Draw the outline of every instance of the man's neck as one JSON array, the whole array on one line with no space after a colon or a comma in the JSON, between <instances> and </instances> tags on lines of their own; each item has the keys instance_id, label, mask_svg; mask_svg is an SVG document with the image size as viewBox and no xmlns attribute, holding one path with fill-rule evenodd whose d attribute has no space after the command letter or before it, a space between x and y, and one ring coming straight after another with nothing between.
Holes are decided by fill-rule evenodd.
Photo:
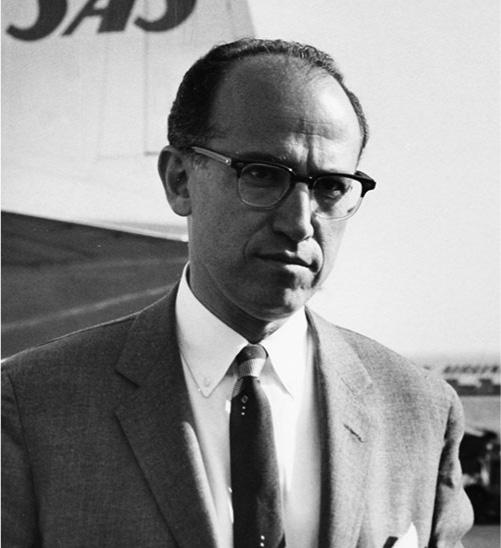
<instances>
[{"instance_id":1,"label":"man's neck","mask_svg":"<svg viewBox=\"0 0 501 548\"><path fill-rule=\"evenodd\" d=\"M220 320L242 336L251 343L257 343L269 336L278 329L290 318L292 314L286 314L271 318L259 318L249 314L237 305L219 294L217 290L212 287L199 288L193 283L187 271L187 281L190 288L195 297L213 314ZM217 306L224 301L224 306Z\"/></svg>"}]
</instances>

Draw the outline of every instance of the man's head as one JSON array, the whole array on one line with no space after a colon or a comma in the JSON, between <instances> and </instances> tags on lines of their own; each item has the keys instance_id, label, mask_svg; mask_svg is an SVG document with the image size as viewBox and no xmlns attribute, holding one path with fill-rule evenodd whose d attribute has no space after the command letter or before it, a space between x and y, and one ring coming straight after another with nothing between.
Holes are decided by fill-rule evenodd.
<instances>
[{"instance_id":1,"label":"man's head","mask_svg":"<svg viewBox=\"0 0 501 548\"><path fill-rule=\"evenodd\" d=\"M203 147L240 161L274 162L293 170L300 177L339 173L354 174L367 136L367 126L358 102L345 86L331 59L310 47L276 41L249 40L219 47L208 54L210 66L222 55L224 68L215 69L217 77L199 60L183 81L169 118L169 138L171 144L160 157L159 168L169 201L175 213L188 217L190 260L190 285L197 298L222 320L251 340L259 339L307 302L331 271L345 226L345 220L330 219L320 214L306 182L298 181L273 208L250 205L243 195L237 170L190 147ZM242 57L227 62L228 52L243 51ZM201 82L193 78L193 71L199 74ZM312 58L323 60L312 64ZM200 104L206 109L202 116Z\"/></svg>"},{"instance_id":2,"label":"man's head","mask_svg":"<svg viewBox=\"0 0 501 548\"><path fill-rule=\"evenodd\" d=\"M361 154L368 140L368 125L361 105L355 94L347 88L342 75L331 56L309 45L281 40L269 40L248 38L221 45L214 48L201 58L187 71L179 88L168 119L168 140L171 145L180 149L191 146L195 143L202 145L218 130L214 125L212 112L215 96L221 84L233 67L247 58L266 55L277 56L291 60L295 59L300 60L304 71L319 69L328 74L338 82L348 97L357 116L362 136L360 150Z\"/></svg>"}]
</instances>

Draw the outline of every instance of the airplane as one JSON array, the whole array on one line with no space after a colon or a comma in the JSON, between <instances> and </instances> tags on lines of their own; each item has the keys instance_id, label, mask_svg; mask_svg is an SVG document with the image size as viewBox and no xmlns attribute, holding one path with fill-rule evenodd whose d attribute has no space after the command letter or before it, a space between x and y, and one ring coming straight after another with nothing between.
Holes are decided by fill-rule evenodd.
<instances>
[{"instance_id":1,"label":"airplane","mask_svg":"<svg viewBox=\"0 0 501 548\"><path fill-rule=\"evenodd\" d=\"M166 118L183 74L193 62L215 44L255 34L246 0L7 0L2 2L2 218L3 302L2 353L3 357L74 330L130 312L157 299L178 276L187 256L185 220L170 212L156 170L157 155L166 142Z\"/></svg>"}]
</instances>

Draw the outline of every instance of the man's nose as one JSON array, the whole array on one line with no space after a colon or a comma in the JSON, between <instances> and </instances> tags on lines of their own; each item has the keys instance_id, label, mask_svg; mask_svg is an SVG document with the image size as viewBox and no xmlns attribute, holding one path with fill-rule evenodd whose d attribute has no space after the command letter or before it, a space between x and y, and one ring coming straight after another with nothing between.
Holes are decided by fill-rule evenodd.
<instances>
[{"instance_id":1,"label":"man's nose","mask_svg":"<svg viewBox=\"0 0 501 548\"><path fill-rule=\"evenodd\" d=\"M306 183L297 183L287 197L278 207L274 212L273 223L274 230L284 234L297 243L314 235L314 229L312 223L312 207L309 188Z\"/></svg>"}]
</instances>

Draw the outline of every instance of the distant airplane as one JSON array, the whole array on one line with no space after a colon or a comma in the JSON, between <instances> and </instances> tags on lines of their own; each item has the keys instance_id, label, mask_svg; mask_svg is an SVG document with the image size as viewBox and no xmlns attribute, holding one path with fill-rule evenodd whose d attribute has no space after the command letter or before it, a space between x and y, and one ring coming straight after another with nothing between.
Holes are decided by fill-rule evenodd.
<instances>
[{"instance_id":1,"label":"distant airplane","mask_svg":"<svg viewBox=\"0 0 501 548\"><path fill-rule=\"evenodd\" d=\"M158 270L165 271L164 286L176 279L187 249L174 242L186 240L185 222L168 208L156 170L157 153L166 144L166 117L183 74L191 64L214 44L254 34L246 0L11 0L2 0L2 133L3 353L8 353L142 305L162 292ZM169 262L173 254L177 270L155 262L155 257ZM136 235L150 237L147 244ZM146 261L146 270L138 267Z\"/></svg>"}]
</instances>

